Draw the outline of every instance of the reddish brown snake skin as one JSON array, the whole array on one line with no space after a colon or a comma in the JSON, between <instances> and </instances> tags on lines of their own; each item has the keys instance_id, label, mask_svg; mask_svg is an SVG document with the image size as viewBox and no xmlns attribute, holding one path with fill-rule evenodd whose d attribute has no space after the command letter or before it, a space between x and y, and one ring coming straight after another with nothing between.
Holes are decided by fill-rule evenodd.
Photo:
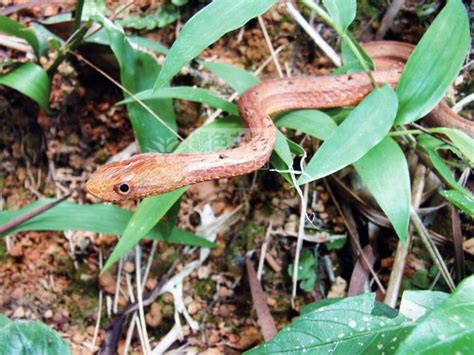
<instances>
[{"instance_id":1,"label":"reddish brown snake skin","mask_svg":"<svg viewBox=\"0 0 474 355\"><path fill-rule=\"evenodd\" d=\"M371 92L373 87L366 73L357 73L333 76L306 76L267 80L246 91L239 100L239 107L247 138L238 147L218 152L185 154L166 154L154 153L138 154L127 160L107 164L99 168L87 182L87 190L93 195L105 201L117 201L142 198L147 196L159 194L202 181L241 175L255 171L261 167L269 160L275 139L275 127L270 117L271 114L297 109L324 109L355 105ZM381 41L368 43L363 46L374 61L377 70L372 73L378 83L388 83L394 88L398 82L403 66L415 46L406 43ZM441 102L430 115L428 122L429 126L459 128L474 138L474 122L466 120L452 112L445 103Z\"/></svg>"}]
</instances>

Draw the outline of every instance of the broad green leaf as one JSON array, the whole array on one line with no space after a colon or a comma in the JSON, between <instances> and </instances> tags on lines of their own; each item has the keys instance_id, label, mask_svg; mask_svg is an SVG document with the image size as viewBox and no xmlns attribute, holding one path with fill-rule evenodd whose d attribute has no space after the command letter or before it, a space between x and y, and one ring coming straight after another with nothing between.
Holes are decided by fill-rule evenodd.
<instances>
[{"instance_id":1,"label":"broad green leaf","mask_svg":"<svg viewBox=\"0 0 474 355\"><path fill-rule=\"evenodd\" d=\"M213 107L218 108L233 115L238 115L239 113L238 107L234 104L220 97L206 89L190 87L186 87L165 87L153 92L152 89L143 91L134 95L139 99L143 101L147 101L167 98L172 99L180 99L198 102L201 103L205 103ZM134 98L131 97L119 102L119 104L135 102Z\"/></svg>"},{"instance_id":2,"label":"broad green leaf","mask_svg":"<svg viewBox=\"0 0 474 355\"><path fill-rule=\"evenodd\" d=\"M71 230L72 231L89 231L99 233L118 235L122 234L133 213L127 210L108 204L84 205L79 205L65 201L25 222L8 232L10 234L27 230L44 231L48 230L61 231ZM171 237L166 236L167 224L163 222L157 225L147 233L147 238L155 240L166 240L170 242L198 246L205 246L210 247L214 244L208 241L182 229L172 226L170 233ZM35 202L19 210L11 211L4 211L0 212L0 226L20 216L33 209L53 201L50 199L44 199Z\"/></svg>"},{"instance_id":3,"label":"broad green leaf","mask_svg":"<svg viewBox=\"0 0 474 355\"><path fill-rule=\"evenodd\" d=\"M136 48L124 34L122 29L104 17L96 17L97 20L104 25L104 28L109 37L109 41L111 48L115 55L120 66L120 70L121 82L131 93L135 94L152 88L160 70L160 67L153 56ZM134 133L142 152L170 152L175 148L177 143L176 133L176 125L173 104L171 99L161 99L148 103L148 107L159 116L165 124L158 120L137 103L133 102L126 105L129 113Z\"/></svg>"},{"instance_id":4,"label":"broad green leaf","mask_svg":"<svg viewBox=\"0 0 474 355\"><path fill-rule=\"evenodd\" d=\"M277 1L275 0L247 0L244 2L232 0L214 0L191 18L182 28L178 38L172 46L154 87L155 91L171 80L174 75L179 72L181 68L198 55L207 47L216 41L225 34L242 26L251 19L264 13Z\"/></svg>"},{"instance_id":5,"label":"broad green leaf","mask_svg":"<svg viewBox=\"0 0 474 355\"><path fill-rule=\"evenodd\" d=\"M322 140L326 140L337 127L337 126L333 119L327 114L317 110L296 110L282 115L275 120L275 125L278 127L284 127L300 131Z\"/></svg>"},{"instance_id":6,"label":"broad green leaf","mask_svg":"<svg viewBox=\"0 0 474 355\"><path fill-rule=\"evenodd\" d=\"M0 330L5 326L11 322L5 315L1 314L0 315Z\"/></svg>"},{"instance_id":7,"label":"broad green leaf","mask_svg":"<svg viewBox=\"0 0 474 355\"><path fill-rule=\"evenodd\" d=\"M448 354L467 354L472 353L474 341L474 320L473 316L474 294L474 276L471 276L462 282L454 292L446 300L441 303L431 312L419 320L417 325L412 332L400 345L397 354L437 354L441 355Z\"/></svg>"},{"instance_id":8,"label":"broad green leaf","mask_svg":"<svg viewBox=\"0 0 474 355\"><path fill-rule=\"evenodd\" d=\"M27 43L31 45L37 57L39 57L44 54L45 49L44 44L36 35L34 31L13 20L6 16L0 15L0 33L4 33L13 36L24 39Z\"/></svg>"},{"instance_id":9,"label":"broad green leaf","mask_svg":"<svg viewBox=\"0 0 474 355\"><path fill-rule=\"evenodd\" d=\"M457 190L439 190L440 195L467 214L470 218L474 218L474 197L465 192L461 192Z\"/></svg>"},{"instance_id":10,"label":"broad green leaf","mask_svg":"<svg viewBox=\"0 0 474 355\"><path fill-rule=\"evenodd\" d=\"M126 227L118 243L104 266L103 271L107 270L111 265L117 261L132 248L143 238L144 238L174 204L186 190L188 188L182 188L161 195L145 198L134 213ZM211 146L201 143L203 140L207 143L212 140L213 135L225 132L240 132L241 127L240 122L236 117L229 117L214 122L195 131L176 149L176 153L187 153L199 151L221 150L234 142L230 139L216 140L215 144Z\"/></svg>"},{"instance_id":11,"label":"broad green leaf","mask_svg":"<svg viewBox=\"0 0 474 355\"><path fill-rule=\"evenodd\" d=\"M223 63L219 63L207 61L198 61L202 66L217 76L223 79L229 86L240 94L244 93L248 89L256 84L260 83L260 79L255 76L251 73L245 70L230 64Z\"/></svg>"},{"instance_id":12,"label":"broad green leaf","mask_svg":"<svg viewBox=\"0 0 474 355\"><path fill-rule=\"evenodd\" d=\"M376 309L375 294L364 294L359 296L342 299L334 303L320 307L304 314L282 330L268 342L245 353L253 355L258 354L365 354L393 354L399 341L408 335L414 324L401 315L395 316L387 316L387 312L380 312Z\"/></svg>"},{"instance_id":13,"label":"broad green leaf","mask_svg":"<svg viewBox=\"0 0 474 355\"><path fill-rule=\"evenodd\" d=\"M49 78L45 71L38 65L31 63L25 63L5 74L0 75L0 85L4 85L16 90L38 103L45 111L50 112L49 106L50 84Z\"/></svg>"},{"instance_id":14,"label":"broad green leaf","mask_svg":"<svg viewBox=\"0 0 474 355\"><path fill-rule=\"evenodd\" d=\"M406 317L412 320L416 320L423 316L427 313L435 309L442 302L450 295L446 293L438 291L417 291L407 290L403 292L400 308L400 313Z\"/></svg>"},{"instance_id":15,"label":"broad green leaf","mask_svg":"<svg viewBox=\"0 0 474 355\"><path fill-rule=\"evenodd\" d=\"M336 303L341 301L345 299L343 298L326 298L303 306L300 311L300 315L304 315L305 314L310 313L320 308L335 304Z\"/></svg>"},{"instance_id":16,"label":"broad green leaf","mask_svg":"<svg viewBox=\"0 0 474 355\"><path fill-rule=\"evenodd\" d=\"M39 322L19 320L9 323L0 329L0 354L36 354L63 355L72 354L65 341L53 330L44 324Z\"/></svg>"},{"instance_id":17,"label":"broad green leaf","mask_svg":"<svg viewBox=\"0 0 474 355\"><path fill-rule=\"evenodd\" d=\"M396 90L399 100L399 109L395 123L399 125L409 123L421 118L432 110L440 101L449 87L456 77L468 52L470 40L469 20L464 6L461 0L449 0L428 29L414 50L405 66Z\"/></svg>"},{"instance_id":18,"label":"broad green leaf","mask_svg":"<svg viewBox=\"0 0 474 355\"><path fill-rule=\"evenodd\" d=\"M411 189L409 172L407 163L403 152L395 141L388 137L386 137L363 157L353 164L365 184L389 219L393 226L400 240L405 244L407 235L410 215L411 199Z\"/></svg>"},{"instance_id":19,"label":"broad green leaf","mask_svg":"<svg viewBox=\"0 0 474 355\"><path fill-rule=\"evenodd\" d=\"M333 132L321 146L316 153L307 166L305 174L299 179L298 183L302 184L322 178L335 172L358 160L382 140L389 131L392 126L397 110L397 98L394 91L386 84L383 87L376 89L365 98L361 102L342 123Z\"/></svg>"},{"instance_id":20,"label":"broad green leaf","mask_svg":"<svg viewBox=\"0 0 474 355\"><path fill-rule=\"evenodd\" d=\"M356 13L357 4L356 0L323 0L323 3L327 10L331 18L334 22L338 29L342 32L346 30L353 21L355 19Z\"/></svg>"},{"instance_id":21,"label":"broad green leaf","mask_svg":"<svg viewBox=\"0 0 474 355\"><path fill-rule=\"evenodd\" d=\"M433 132L445 134L460 151L469 159L471 163L474 163L474 140L465 133L457 129L450 128L446 128L435 128L430 130Z\"/></svg>"}]
</instances>

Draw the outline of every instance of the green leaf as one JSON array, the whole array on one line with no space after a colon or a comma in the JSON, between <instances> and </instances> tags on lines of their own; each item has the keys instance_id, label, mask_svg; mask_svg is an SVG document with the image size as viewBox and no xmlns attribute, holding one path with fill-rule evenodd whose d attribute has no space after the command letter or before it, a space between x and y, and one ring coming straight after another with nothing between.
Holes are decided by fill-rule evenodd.
<instances>
[{"instance_id":1,"label":"green leaf","mask_svg":"<svg viewBox=\"0 0 474 355\"><path fill-rule=\"evenodd\" d=\"M442 127L444 128L434 128L429 131L433 131L432 132L445 134L460 151L468 158L471 163L474 163L474 140L465 133L457 129Z\"/></svg>"},{"instance_id":2,"label":"green leaf","mask_svg":"<svg viewBox=\"0 0 474 355\"><path fill-rule=\"evenodd\" d=\"M153 41L143 37L139 36L129 36L128 38L131 43L153 51L162 54L166 54L170 51L167 47L156 41Z\"/></svg>"},{"instance_id":3,"label":"green leaf","mask_svg":"<svg viewBox=\"0 0 474 355\"><path fill-rule=\"evenodd\" d=\"M63 355L72 354L65 341L54 331L43 323L30 321L19 320L9 323L0 329L0 354L34 354Z\"/></svg>"},{"instance_id":4,"label":"green leaf","mask_svg":"<svg viewBox=\"0 0 474 355\"><path fill-rule=\"evenodd\" d=\"M474 197L467 193L461 192L457 190L439 190L440 195L444 197L444 198L467 214L470 218L474 218Z\"/></svg>"},{"instance_id":5,"label":"green leaf","mask_svg":"<svg viewBox=\"0 0 474 355\"><path fill-rule=\"evenodd\" d=\"M240 94L244 93L248 89L257 84L260 83L260 79L255 76L251 73L245 70L230 64L223 63L219 63L207 61L198 61L202 66L211 72L224 80L229 86Z\"/></svg>"},{"instance_id":6,"label":"green leaf","mask_svg":"<svg viewBox=\"0 0 474 355\"><path fill-rule=\"evenodd\" d=\"M442 302L431 312L420 320L409 336L400 345L397 354L451 354L464 353L468 354L472 352L474 341L474 318L472 317L474 300L474 276L471 276L462 282L449 298Z\"/></svg>"},{"instance_id":7,"label":"green leaf","mask_svg":"<svg viewBox=\"0 0 474 355\"><path fill-rule=\"evenodd\" d=\"M325 242L325 245L328 250L338 250L342 249L345 245L347 241L347 236L345 235L333 235L330 237L334 237L329 240L330 241Z\"/></svg>"},{"instance_id":8,"label":"green leaf","mask_svg":"<svg viewBox=\"0 0 474 355\"><path fill-rule=\"evenodd\" d=\"M139 30L147 29L148 30L152 30L156 28L162 28L176 21L178 16L177 8L173 4L164 4L161 8L157 9L154 13L143 16L131 15L124 18L118 21L120 25L126 28L131 28Z\"/></svg>"},{"instance_id":9,"label":"green leaf","mask_svg":"<svg viewBox=\"0 0 474 355\"><path fill-rule=\"evenodd\" d=\"M105 30L109 37L109 43L120 65L120 72L121 82L128 90L134 94L152 88L155 81L159 73L160 67L153 56L134 47L130 41L124 34L122 29L110 21L103 17L96 17L97 21L103 24ZM176 133L176 125L173 104L171 99L163 99L161 100L156 100L148 104L148 107L160 117L164 124L158 120L137 103L133 102L126 105L129 113L134 133L142 152L170 152L175 148L177 143Z\"/></svg>"},{"instance_id":10,"label":"green leaf","mask_svg":"<svg viewBox=\"0 0 474 355\"><path fill-rule=\"evenodd\" d=\"M9 231L8 234L29 230L42 231L50 230L59 231L89 231L99 233L118 235L122 234L133 214L132 212L109 204L79 205L65 201L25 222ZM199 246L211 247L213 244L202 238L173 226L170 232L171 237L169 238L165 235L166 223L163 222L157 225L147 233L147 238L155 240L168 240L169 242ZM19 210L11 211L4 211L0 212L0 226L20 216L33 209L44 205L52 201L51 199L42 199L31 204Z\"/></svg>"},{"instance_id":11,"label":"green leaf","mask_svg":"<svg viewBox=\"0 0 474 355\"><path fill-rule=\"evenodd\" d=\"M308 291L313 291L317 275L316 274L315 267L316 261L313 253L309 250L305 250L302 254L299 261L298 274L297 280L301 281L300 284L301 289ZM293 275L293 271L294 265L290 264L288 267L288 273L290 277Z\"/></svg>"},{"instance_id":12,"label":"green leaf","mask_svg":"<svg viewBox=\"0 0 474 355\"><path fill-rule=\"evenodd\" d=\"M334 71L333 74L338 74L358 72L365 70L357 57L347 43L347 41L351 41L357 49L361 54L367 68L374 71L374 66L373 61L356 39L349 33L347 33L347 37L342 39L341 44L341 51L343 63L345 64L344 67L341 67Z\"/></svg>"},{"instance_id":13,"label":"green leaf","mask_svg":"<svg viewBox=\"0 0 474 355\"><path fill-rule=\"evenodd\" d=\"M307 166L305 174L299 179L298 183L302 184L322 178L335 172L358 160L382 140L389 131L393 123L397 109L397 98L394 91L386 84L381 88L376 89L368 95L334 131L318 150Z\"/></svg>"},{"instance_id":14,"label":"green leaf","mask_svg":"<svg viewBox=\"0 0 474 355\"><path fill-rule=\"evenodd\" d=\"M310 313L320 308L335 304L336 303L341 301L345 299L343 298L326 298L303 306L300 311L300 315L304 315L305 314Z\"/></svg>"},{"instance_id":15,"label":"green leaf","mask_svg":"<svg viewBox=\"0 0 474 355\"><path fill-rule=\"evenodd\" d=\"M239 115L238 106L220 97L206 89L190 87L182 87L167 87L161 88L157 91L154 92L152 89L143 91L134 95L139 99L143 101L147 101L167 98L174 99L180 99L198 102L201 103L205 103L213 107L218 108L233 115ZM135 102L135 98L131 97L117 103L119 104Z\"/></svg>"},{"instance_id":16,"label":"green leaf","mask_svg":"<svg viewBox=\"0 0 474 355\"><path fill-rule=\"evenodd\" d=\"M400 313L409 319L416 320L422 316L438 307L439 304L449 297L448 293L437 291L417 291L407 290L403 292L400 308Z\"/></svg>"},{"instance_id":17,"label":"green leaf","mask_svg":"<svg viewBox=\"0 0 474 355\"><path fill-rule=\"evenodd\" d=\"M160 195L146 198L140 204L127 225L119 241L106 263L102 271L106 270L121 257L137 244L160 220L188 188L180 188L180 189ZM227 117L227 118L216 121L195 131L176 149L176 153L187 153L197 151L206 151L210 148L217 151L225 148L233 142L226 140L217 140L217 144L211 147L202 143L203 139L206 143L213 134L223 132L236 131L240 132L240 122L238 118L234 117Z\"/></svg>"},{"instance_id":18,"label":"green leaf","mask_svg":"<svg viewBox=\"0 0 474 355\"><path fill-rule=\"evenodd\" d=\"M214 0L191 18L183 27L178 38L172 46L154 87L155 91L171 80L174 75L179 72L181 68L198 55L207 47L216 41L226 33L241 27L251 19L264 13L277 1L275 0L247 0L244 2L232 0Z\"/></svg>"},{"instance_id":19,"label":"green leaf","mask_svg":"<svg viewBox=\"0 0 474 355\"><path fill-rule=\"evenodd\" d=\"M292 166L293 160L289 146L286 137L278 130L276 130L276 136L275 143L273 148L275 153L281 158L287 167L287 168Z\"/></svg>"},{"instance_id":20,"label":"green leaf","mask_svg":"<svg viewBox=\"0 0 474 355\"><path fill-rule=\"evenodd\" d=\"M27 43L31 45L37 57L39 57L44 54L45 50L44 43L36 36L35 32L30 29L15 21L6 16L0 15L0 33L2 33L24 39Z\"/></svg>"},{"instance_id":21,"label":"green leaf","mask_svg":"<svg viewBox=\"0 0 474 355\"><path fill-rule=\"evenodd\" d=\"M171 0L171 1L174 5L179 6L177 7L183 6L187 4L189 0Z\"/></svg>"},{"instance_id":22,"label":"green leaf","mask_svg":"<svg viewBox=\"0 0 474 355\"><path fill-rule=\"evenodd\" d=\"M463 4L461 0L449 0L422 38L411 55L404 69L396 90L399 100L399 109L395 123L399 125L409 123L421 118L432 110L440 101L449 87L456 77L469 50L470 40L469 20Z\"/></svg>"},{"instance_id":23,"label":"green leaf","mask_svg":"<svg viewBox=\"0 0 474 355\"><path fill-rule=\"evenodd\" d=\"M279 174L292 186L294 186L293 181L290 174L287 172L282 172L288 170L288 166L278 154L277 155L275 151L273 151L269 161L273 168L278 171Z\"/></svg>"},{"instance_id":24,"label":"green leaf","mask_svg":"<svg viewBox=\"0 0 474 355\"><path fill-rule=\"evenodd\" d=\"M387 316L387 312L377 312L374 294L364 294L359 296L343 299L331 304L323 306L302 315L295 321L281 331L267 343L244 353L253 355L258 354L353 354L393 354L400 339L405 339L414 325L401 315L394 317Z\"/></svg>"},{"instance_id":25,"label":"green leaf","mask_svg":"<svg viewBox=\"0 0 474 355\"><path fill-rule=\"evenodd\" d=\"M2 328L11 322L5 315L1 314L0 315L0 330L1 332L1 328Z\"/></svg>"},{"instance_id":26,"label":"green leaf","mask_svg":"<svg viewBox=\"0 0 474 355\"><path fill-rule=\"evenodd\" d=\"M46 112L50 113L49 105L50 85L50 81L48 76L44 70L38 65L31 63L25 63L5 74L0 75L0 85L4 85L16 90L38 103Z\"/></svg>"},{"instance_id":27,"label":"green leaf","mask_svg":"<svg viewBox=\"0 0 474 355\"><path fill-rule=\"evenodd\" d=\"M438 154L437 150L438 150L446 146L442 141L428 135L422 134L417 137L417 144L426 151L431 162L436 170L443 178L449 185L449 186L458 191L462 194L468 195L467 191L453 176L453 174L449 168L444 162Z\"/></svg>"},{"instance_id":28,"label":"green leaf","mask_svg":"<svg viewBox=\"0 0 474 355\"><path fill-rule=\"evenodd\" d=\"M341 32L346 30L353 21L356 15L357 4L356 0L323 0L323 3L329 14L331 18L334 22L337 27Z\"/></svg>"},{"instance_id":29,"label":"green leaf","mask_svg":"<svg viewBox=\"0 0 474 355\"><path fill-rule=\"evenodd\" d=\"M365 184L389 219L402 243L406 243L410 215L411 199L411 189L409 172L407 163L403 152L395 141L388 137L386 137L363 157L353 164Z\"/></svg>"},{"instance_id":30,"label":"green leaf","mask_svg":"<svg viewBox=\"0 0 474 355\"><path fill-rule=\"evenodd\" d=\"M333 119L327 114L317 110L296 110L279 116L275 121L275 125L278 127L284 127L300 131L322 140L326 140L333 132L337 127L337 126Z\"/></svg>"}]
</instances>

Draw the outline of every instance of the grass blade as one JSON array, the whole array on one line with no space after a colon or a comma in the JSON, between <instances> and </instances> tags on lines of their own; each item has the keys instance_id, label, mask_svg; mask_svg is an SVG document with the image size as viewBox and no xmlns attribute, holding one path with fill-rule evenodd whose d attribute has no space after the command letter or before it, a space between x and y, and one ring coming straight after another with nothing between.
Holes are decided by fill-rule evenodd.
<instances>
[{"instance_id":1,"label":"grass blade","mask_svg":"<svg viewBox=\"0 0 474 355\"><path fill-rule=\"evenodd\" d=\"M29 230L42 231L50 230L55 231L63 231L67 230L78 231L89 231L93 232L117 235L121 235L134 213L109 204L79 205L65 201L58 204L54 207L30 219L8 231L8 234ZM193 234L174 227L171 232L171 236L168 240L170 242L200 246L211 246L215 245ZM56 201L48 198L35 202L19 210L0 212L0 225L5 224L22 216L34 210ZM147 238L157 240L166 240L166 237L163 232L167 228L162 223L146 233ZM2 237L7 235L3 232Z\"/></svg>"},{"instance_id":2,"label":"grass blade","mask_svg":"<svg viewBox=\"0 0 474 355\"><path fill-rule=\"evenodd\" d=\"M135 95L139 100L146 101L162 99L180 99L202 103L205 103L212 107L220 109L233 115L239 115L238 107L234 104L229 102L206 89L190 87L186 87L167 87L161 88L157 91L154 92L152 89L143 91ZM134 98L128 98L118 103L119 104L135 102Z\"/></svg>"},{"instance_id":3,"label":"grass blade","mask_svg":"<svg viewBox=\"0 0 474 355\"><path fill-rule=\"evenodd\" d=\"M101 21L108 36L111 48L115 55L120 66L121 83L128 90L134 94L152 88L160 69L160 67L153 56L134 47L127 37L123 33L122 29L105 18L101 17L96 17ZM171 99L161 99L148 104L150 109L158 115L166 124L166 125L159 121L137 103L133 102L127 104L127 108L136 138L138 142L142 152L169 152L176 147L177 142L176 133L176 125L173 105Z\"/></svg>"},{"instance_id":4,"label":"grass blade","mask_svg":"<svg viewBox=\"0 0 474 355\"><path fill-rule=\"evenodd\" d=\"M470 43L469 20L462 1L458 0L449 0L445 6L428 29L411 55L404 69L396 90L399 100L399 109L395 123L399 125L409 123L421 118L432 110L440 101L449 87L456 77L468 52Z\"/></svg>"},{"instance_id":5,"label":"grass blade","mask_svg":"<svg viewBox=\"0 0 474 355\"><path fill-rule=\"evenodd\" d=\"M400 240L405 244L407 235L410 215L411 197L410 177L407 163L403 152L395 141L388 136L373 148L362 158L353 164L363 181L391 222Z\"/></svg>"},{"instance_id":6,"label":"grass blade","mask_svg":"<svg viewBox=\"0 0 474 355\"><path fill-rule=\"evenodd\" d=\"M260 83L260 79L255 76L251 73L245 70L230 64L205 61L198 61L202 66L217 76L223 79L229 86L240 94L244 93L248 89L256 84Z\"/></svg>"},{"instance_id":7,"label":"grass blade","mask_svg":"<svg viewBox=\"0 0 474 355\"><path fill-rule=\"evenodd\" d=\"M335 24L339 29L341 31L345 31L354 20L356 15L357 4L356 0L323 0L324 5Z\"/></svg>"},{"instance_id":8,"label":"grass blade","mask_svg":"<svg viewBox=\"0 0 474 355\"><path fill-rule=\"evenodd\" d=\"M267 11L277 0L247 0L244 2L232 0L214 0L208 5L192 17L183 27L178 38L171 48L167 56L161 72L154 86L155 90L161 87L170 80L184 66L190 61L197 56L207 47L216 41L226 33L241 27L251 19L260 15Z\"/></svg>"},{"instance_id":9,"label":"grass blade","mask_svg":"<svg viewBox=\"0 0 474 355\"><path fill-rule=\"evenodd\" d=\"M337 127L337 125L329 115L317 110L297 110L282 115L275 120L275 125L278 127L284 127L300 131L322 140L326 140L333 132Z\"/></svg>"},{"instance_id":10,"label":"grass blade","mask_svg":"<svg viewBox=\"0 0 474 355\"><path fill-rule=\"evenodd\" d=\"M44 70L38 65L31 63L25 63L5 74L0 76L0 84L7 86L18 91L38 103L46 112L50 113L49 105L50 85L50 81L48 76Z\"/></svg>"},{"instance_id":11,"label":"grass blade","mask_svg":"<svg viewBox=\"0 0 474 355\"><path fill-rule=\"evenodd\" d=\"M19 23L9 18L10 17L0 15L0 32L13 36L24 39L28 44L30 44L38 58L43 55L46 48L43 45L42 41L36 36L35 32Z\"/></svg>"}]
</instances>

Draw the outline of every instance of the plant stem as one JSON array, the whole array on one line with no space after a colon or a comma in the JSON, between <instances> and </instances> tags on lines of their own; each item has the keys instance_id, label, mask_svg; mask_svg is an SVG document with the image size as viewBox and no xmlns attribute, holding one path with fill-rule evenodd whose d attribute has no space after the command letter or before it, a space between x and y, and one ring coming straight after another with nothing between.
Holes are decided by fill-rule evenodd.
<instances>
[{"instance_id":1,"label":"plant stem","mask_svg":"<svg viewBox=\"0 0 474 355\"><path fill-rule=\"evenodd\" d=\"M75 11L73 27L72 26L72 31L74 32L78 30L80 26L81 22L84 4L85 1L83 0L77 0Z\"/></svg>"},{"instance_id":2,"label":"plant stem","mask_svg":"<svg viewBox=\"0 0 474 355\"><path fill-rule=\"evenodd\" d=\"M416 211L412 207L411 211L411 222L420 237L428 250L434 262L441 274L444 278L447 284L451 291L453 291L455 287L454 282L439 252L422 222Z\"/></svg>"},{"instance_id":3,"label":"plant stem","mask_svg":"<svg viewBox=\"0 0 474 355\"><path fill-rule=\"evenodd\" d=\"M61 48L56 59L50 67L48 68L47 73L50 77L56 69L64 60L70 51L74 50L81 44L84 37L87 33L92 24L92 20L89 20L85 23L76 31L72 35L64 44Z\"/></svg>"},{"instance_id":4,"label":"plant stem","mask_svg":"<svg viewBox=\"0 0 474 355\"><path fill-rule=\"evenodd\" d=\"M417 134L421 134L425 133L420 130L416 129L412 129L412 130L399 131L389 132L389 136L395 137L398 136L403 136Z\"/></svg>"},{"instance_id":5,"label":"plant stem","mask_svg":"<svg viewBox=\"0 0 474 355\"><path fill-rule=\"evenodd\" d=\"M302 3L309 8L314 11L330 26L336 31L347 44L351 50L358 60L363 69L369 77L375 89L380 86L376 81L371 72L371 71L359 50L348 34L347 30L339 28L331 18L327 12L322 9L319 5L310 0L302 0Z\"/></svg>"}]
</instances>

